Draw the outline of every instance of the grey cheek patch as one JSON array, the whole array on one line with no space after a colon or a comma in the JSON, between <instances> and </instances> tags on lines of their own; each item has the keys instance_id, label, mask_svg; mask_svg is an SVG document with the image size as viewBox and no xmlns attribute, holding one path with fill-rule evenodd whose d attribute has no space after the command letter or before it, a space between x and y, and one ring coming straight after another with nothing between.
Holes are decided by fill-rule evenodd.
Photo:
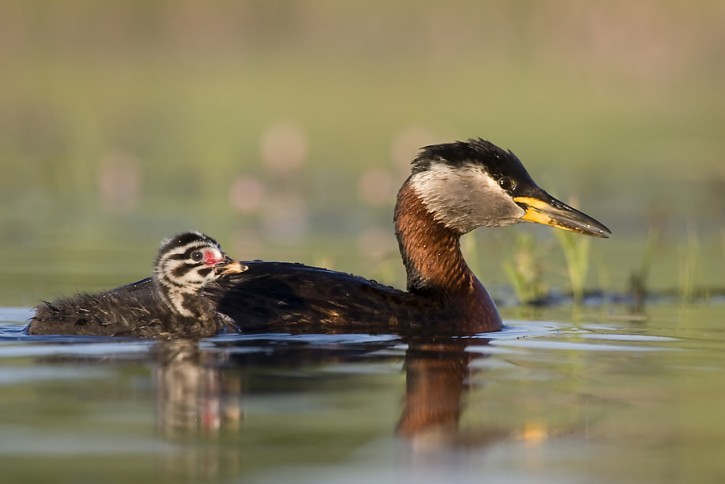
<instances>
[{"instance_id":1,"label":"grey cheek patch","mask_svg":"<svg viewBox=\"0 0 725 484\"><path fill-rule=\"evenodd\" d=\"M525 211L513 201L510 195L501 188L495 180L477 166L452 167L442 164L431 166L429 170L414 175L410 182L436 220L458 232L465 233L482 226L503 226L517 223Z\"/></svg>"}]
</instances>

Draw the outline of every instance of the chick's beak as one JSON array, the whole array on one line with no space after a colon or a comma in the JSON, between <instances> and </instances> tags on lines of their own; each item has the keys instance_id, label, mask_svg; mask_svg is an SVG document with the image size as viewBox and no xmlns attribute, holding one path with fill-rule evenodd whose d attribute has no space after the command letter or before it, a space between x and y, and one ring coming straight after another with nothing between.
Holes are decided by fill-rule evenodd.
<instances>
[{"instance_id":1,"label":"chick's beak","mask_svg":"<svg viewBox=\"0 0 725 484\"><path fill-rule=\"evenodd\" d=\"M221 275L238 274L244 272L248 270L248 266L244 264L239 261L228 258L225 261L215 266L215 270L216 274Z\"/></svg>"},{"instance_id":2,"label":"chick's beak","mask_svg":"<svg viewBox=\"0 0 725 484\"><path fill-rule=\"evenodd\" d=\"M539 188L536 193L532 195L515 197L514 200L525 212L521 219L530 222L542 224L566 230L596 237L607 238L611 232L608 228L596 220L552 197Z\"/></svg>"}]
</instances>

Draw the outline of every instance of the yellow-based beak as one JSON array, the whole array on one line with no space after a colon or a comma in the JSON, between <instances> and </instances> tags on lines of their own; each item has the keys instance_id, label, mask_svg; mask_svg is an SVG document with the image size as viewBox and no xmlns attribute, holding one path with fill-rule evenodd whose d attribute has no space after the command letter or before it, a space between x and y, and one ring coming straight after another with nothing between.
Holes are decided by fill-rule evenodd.
<instances>
[{"instance_id":1,"label":"yellow-based beak","mask_svg":"<svg viewBox=\"0 0 725 484\"><path fill-rule=\"evenodd\" d=\"M229 259L229 261L224 263L218 264L214 269L217 275L223 276L221 275L238 274L247 271L249 267L239 261Z\"/></svg>"},{"instance_id":2,"label":"yellow-based beak","mask_svg":"<svg viewBox=\"0 0 725 484\"><path fill-rule=\"evenodd\" d=\"M514 197L514 201L526 212L520 219L530 222L537 223L592 236L607 238L611 232L608 228L596 220L552 197L537 187L538 193L534 196L524 196Z\"/></svg>"}]
</instances>

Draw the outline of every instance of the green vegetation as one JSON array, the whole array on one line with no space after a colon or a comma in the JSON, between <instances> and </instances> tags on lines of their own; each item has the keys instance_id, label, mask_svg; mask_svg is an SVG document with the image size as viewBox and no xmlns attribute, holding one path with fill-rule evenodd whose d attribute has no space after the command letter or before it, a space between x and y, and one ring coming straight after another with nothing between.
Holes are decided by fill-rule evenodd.
<instances>
[{"instance_id":1,"label":"green vegetation","mask_svg":"<svg viewBox=\"0 0 725 484\"><path fill-rule=\"evenodd\" d=\"M590 263L589 254L591 239L587 237L578 236L569 232L557 230L554 233L563 251L565 257L570 286L575 304L581 304L583 298L586 280Z\"/></svg>"},{"instance_id":2,"label":"green vegetation","mask_svg":"<svg viewBox=\"0 0 725 484\"><path fill-rule=\"evenodd\" d=\"M641 265L630 273L629 284L629 293L632 298L632 308L634 312L643 312L648 291L648 278L653 263L654 253L657 245L658 237L657 229L651 228L649 232L642 256Z\"/></svg>"},{"instance_id":3,"label":"green vegetation","mask_svg":"<svg viewBox=\"0 0 725 484\"><path fill-rule=\"evenodd\" d=\"M696 278L699 264L700 252L699 242L695 231L692 227L688 227L688 236L686 242L682 243L679 248L678 260L680 261L679 274L679 292L681 299L684 304L690 304L695 300Z\"/></svg>"},{"instance_id":4,"label":"green vegetation","mask_svg":"<svg viewBox=\"0 0 725 484\"><path fill-rule=\"evenodd\" d=\"M515 244L515 252L510 260L504 261L504 270L520 303L527 304L543 301L547 294L547 287L544 276L541 258L541 251L536 248L536 241L533 235L527 232L518 232L514 238Z\"/></svg>"}]
</instances>

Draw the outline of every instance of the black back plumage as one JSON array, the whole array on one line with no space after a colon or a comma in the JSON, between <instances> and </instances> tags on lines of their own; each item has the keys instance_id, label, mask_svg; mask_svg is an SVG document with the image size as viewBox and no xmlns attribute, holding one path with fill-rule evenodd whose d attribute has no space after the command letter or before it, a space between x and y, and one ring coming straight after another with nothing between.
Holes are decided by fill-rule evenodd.
<instances>
[{"instance_id":1,"label":"black back plumage","mask_svg":"<svg viewBox=\"0 0 725 484\"><path fill-rule=\"evenodd\" d=\"M435 294L426 295L414 294L354 275L295 263L258 261L244 261L249 270L217 281L204 287L203 293L216 302L218 311L226 316L239 331L259 331L305 333L326 333L349 332L412 334L463 332L463 328L452 328L446 323L450 318L459 316L446 300Z\"/></svg>"}]
</instances>

